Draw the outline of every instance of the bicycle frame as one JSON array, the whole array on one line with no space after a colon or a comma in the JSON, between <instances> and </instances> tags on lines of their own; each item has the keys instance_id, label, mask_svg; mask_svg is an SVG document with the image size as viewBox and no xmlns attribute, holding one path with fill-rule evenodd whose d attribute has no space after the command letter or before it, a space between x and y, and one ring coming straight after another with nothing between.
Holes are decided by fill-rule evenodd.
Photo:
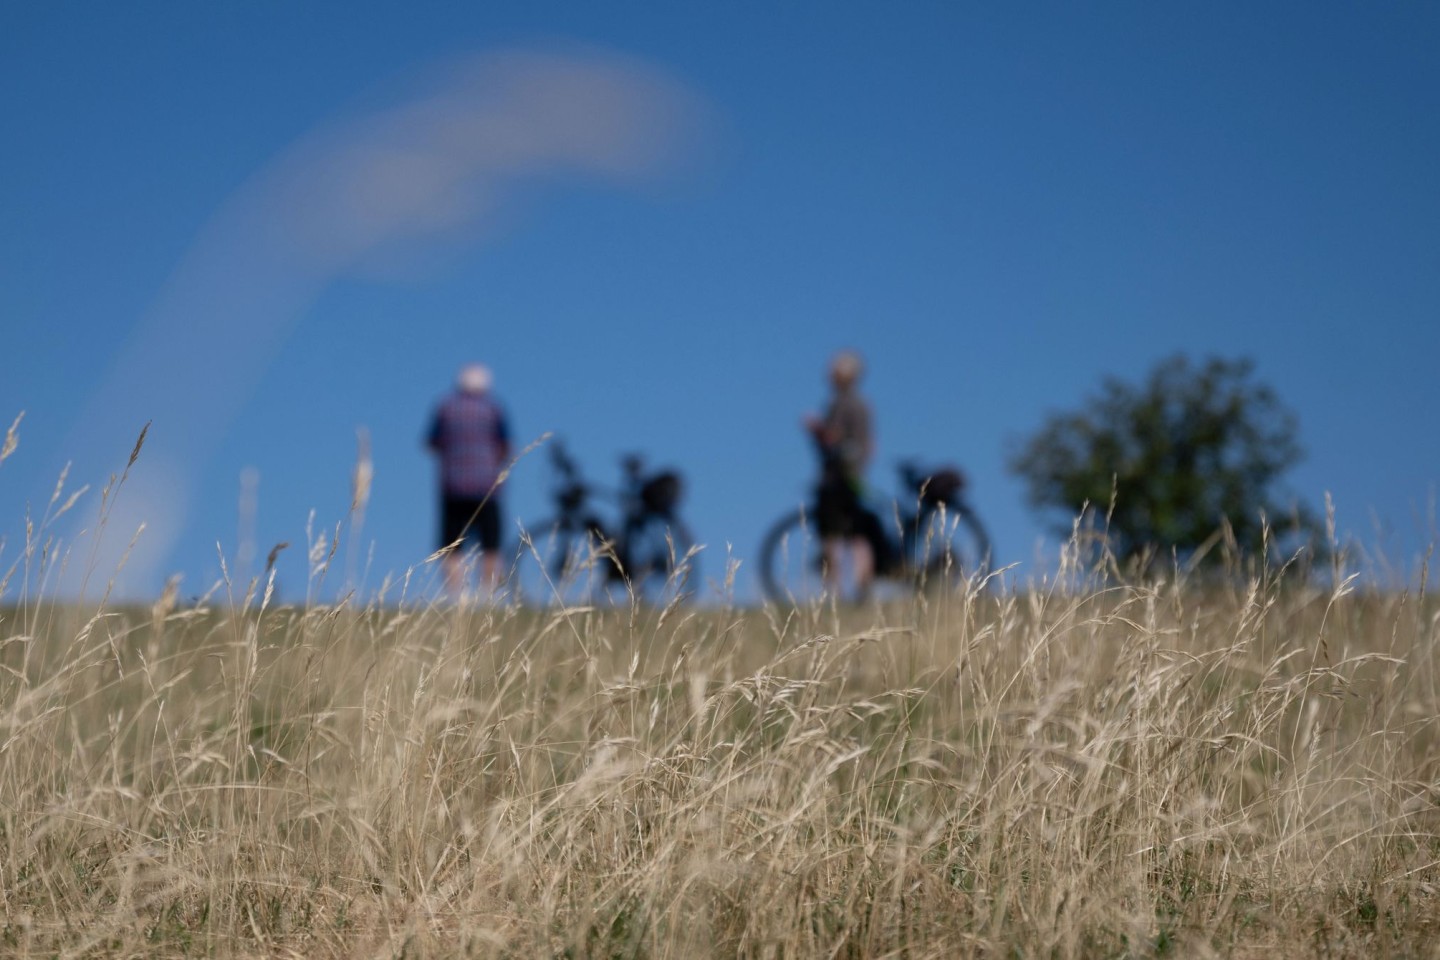
<instances>
[{"instance_id":1,"label":"bicycle frame","mask_svg":"<svg viewBox=\"0 0 1440 960\"><path fill-rule=\"evenodd\" d=\"M898 464L901 485L911 497L908 508L898 496L879 510L867 503L858 504L858 529L853 532L871 543L876 579L907 582L918 588L933 582L953 584L988 569L991 545L982 524L963 496L965 480L955 467L923 472L912 461ZM821 515L819 499L825 484L844 481L843 475L825 447L816 442L822 461L822 476L809 507L787 513L773 523L762 540L759 562L761 585L774 603L798 602L833 583L825 572L824 539L814 523Z\"/></svg>"},{"instance_id":2,"label":"bicycle frame","mask_svg":"<svg viewBox=\"0 0 1440 960\"><path fill-rule=\"evenodd\" d=\"M950 512L945 505L922 502L917 509L910 510L902 509L898 497L889 500L889 512L882 513L869 504L862 503L859 509L869 516L858 535L869 542L873 553L875 575L880 578L893 580L910 578L923 569L924 563L917 563L917 558L922 557L926 538L934 536L940 520Z\"/></svg>"},{"instance_id":3,"label":"bicycle frame","mask_svg":"<svg viewBox=\"0 0 1440 960\"><path fill-rule=\"evenodd\" d=\"M684 531L674 508L678 505L680 482L678 474L668 470L647 475L640 456L630 455L622 459L623 485L610 495L618 502L620 517L618 528L613 532L589 507L591 498L602 491L584 481L579 468L561 442L557 441L551 445L551 461L560 479L551 496L556 508L553 529L566 538L584 536L593 540L604 558L604 575L607 583L628 582L637 574L646 575L659 565L660 557L636 556L637 543L648 526L659 523L667 530ZM655 502L651 492L657 489L670 495L666 503ZM669 571L668 555L664 567Z\"/></svg>"}]
</instances>

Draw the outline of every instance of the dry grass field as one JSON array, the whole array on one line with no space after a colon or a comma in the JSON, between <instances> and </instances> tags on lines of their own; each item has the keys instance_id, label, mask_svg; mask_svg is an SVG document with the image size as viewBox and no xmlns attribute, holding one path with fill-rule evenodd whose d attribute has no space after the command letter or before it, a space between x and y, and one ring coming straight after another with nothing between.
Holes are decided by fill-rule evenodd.
<instances>
[{"instance_id":1,"label":"dry grass field","mask_svg":"<svg viewBox=\"0 0 1440 960\"><path fill-rule=\"evenodd\" d=\"M190 608L83 608L12 598L0 614L0 948L3 956L756 957L1440 956L1440 624L1434 602L1409 592L1368 593L1269 575L1212 587L1072 576L1063 587L976 590L871 608L547 610L390 605L265 608L215 600Z\"/></svg>"}]
</instances>

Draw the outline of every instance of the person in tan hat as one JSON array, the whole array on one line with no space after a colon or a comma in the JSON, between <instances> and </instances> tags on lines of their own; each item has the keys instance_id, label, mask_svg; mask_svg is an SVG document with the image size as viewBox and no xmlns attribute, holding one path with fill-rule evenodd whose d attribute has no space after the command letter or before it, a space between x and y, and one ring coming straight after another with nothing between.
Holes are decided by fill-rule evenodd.
<instances>
[{"instance_id":1,"label":"person in tan hat","mask_svg":"<svg viewBox=\"0 0 1440 960\"><path fill-rule=\"evenodd\" d=\"M866 513L863 501L865 471L874 451L871 409L857 389L863 373L863 361L857 353L847 350L833 356L828 371L833 395L823 415L806 417L805 425L821 451L822 471L817 493L816 522L824 544L825 576L830 590L838 594L842 587L840 579L845 553L850 554L857 596L867 596L874 576L874 553L864 533Z\"/></svg>"}]
</instances>

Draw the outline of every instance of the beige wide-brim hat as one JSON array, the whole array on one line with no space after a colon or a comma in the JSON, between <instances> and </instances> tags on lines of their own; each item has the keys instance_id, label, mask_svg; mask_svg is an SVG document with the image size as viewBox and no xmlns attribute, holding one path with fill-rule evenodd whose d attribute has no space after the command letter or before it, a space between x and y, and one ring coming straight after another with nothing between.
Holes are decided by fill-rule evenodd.
<instances>
[{"instance_id":1,"label":"beige wide-brim hat","mask_svg":"<svg viewBox=\"0 0 1440 960\"><path fill-rule=\"evenodd\" d=\"M852 384L858 381L863 374L864 366L861 356L853 350L842 350L832 357L829 372L833 381Z\"/></svg>"}]
</instances>

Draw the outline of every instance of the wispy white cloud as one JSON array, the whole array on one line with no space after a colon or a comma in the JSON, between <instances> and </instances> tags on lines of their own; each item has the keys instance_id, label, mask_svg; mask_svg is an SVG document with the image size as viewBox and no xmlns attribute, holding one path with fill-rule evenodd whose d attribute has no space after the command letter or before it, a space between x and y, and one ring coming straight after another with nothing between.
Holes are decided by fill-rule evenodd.
<instances>
[{"instance_id":1,"label":"wispy white cloud","mask_svg":"<svg viewBox=\"0 0 1440 960\"><path fill-rule=\"evenodd\" d=\"M281 228L298 260L322 272L347 269L383 247L445 234L483 218L527 180L581 175L621 182L645 178L672 167L683 154L701 107L695 98L657 72L638 63L609 56L512 53L469 61L446 69L433 88L406 102L328 127L303 140L253 185L272 225Z\"/></svg>"},{"instance_id":2,"label":"wispy white cloud","mask_svg":"<svg viewBox=\"0 0 1440 960\"><path fill-rule=\"evenodd\" d=\"M122 589L150 590L164 575L164 565L184 527L197 476L295 322L330 282L348 274L384 275L388 266L430 256L494 227L503 212L538 183L587 179L616 184L643 182L682 167L703 127L705 108L696 96L652 66L602 51L519 51L488 54L434 68L392 89L384 103L325 124L289 147L222 204L131 334L68 441L73 451L113 451L117 459L143 422L155 421L148 446L115 506L98 556L101 573L118 560L137 526L148 525L121 578Z\"/></svg>"}]
</instances>

